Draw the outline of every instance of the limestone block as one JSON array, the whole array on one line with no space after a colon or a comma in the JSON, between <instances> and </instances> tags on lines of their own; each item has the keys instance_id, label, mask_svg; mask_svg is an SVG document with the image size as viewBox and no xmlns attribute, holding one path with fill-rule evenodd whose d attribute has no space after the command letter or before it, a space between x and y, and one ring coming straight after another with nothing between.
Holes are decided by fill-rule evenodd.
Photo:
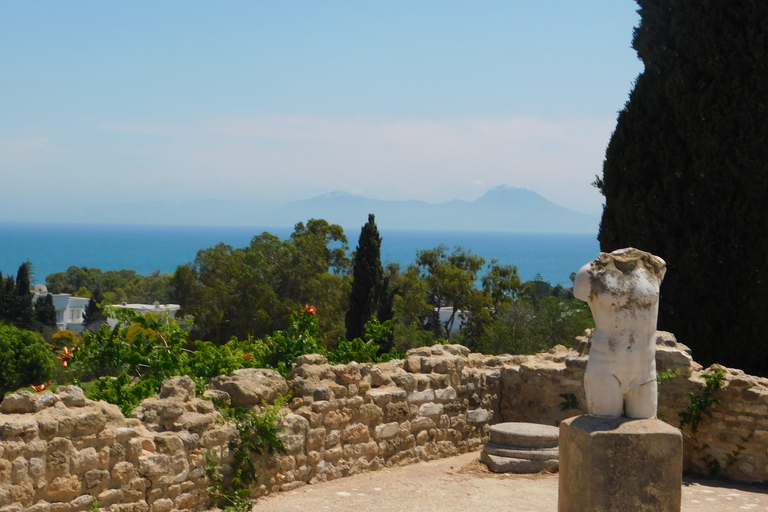
<instances>
[{"instance_id":1,"label":"limestone block","mask_svg":"<svg viewBox=\"0 0 768 512\"><path fill-rule=\"evenodd\" d=\"M432 417L433 416L440 416L443 412L443 405L432 402L422 404L419 408L419 415L424 416Z\"/></svg>"},{"instance_id":2,"label":"limestone block","mask_svg":"<svg viewBox=\"0 0 768 512\"><path fill-rule=\"evenodd\" d=\"M33 439L37 435L39 427L35 420L24 416L17 416L19 417L3 418L4 422L2 429L2 435L5 437L18 437L24 439Z\"/></svg>"},{"instance_id":3,"label":"limestone block","mask_svg":"<svg viewBox=\"0 0 768 512\"><path fill-rule=\"evenodd\" d=\"M394 401L406 399L406 391L402 389L394 387L382 388L372 389L366 392L365 396L378 406L382 407L388 403Z\"/></svg>"},{"instance_id":4,"label":"limestone block","mask_svg":"<svg viewBox=\"0 0 768 512\"><path fill-rule=\"evenodd\" d=\"M412 391L408 393L407 398L409 402L419 404L427 402L431 402L435 400L435 391L431 389L426 389L422 391Z\"/></svg>"},{"instance_id":5,"label":"limestone block","mask_svg":"<svg viewBox=\"0 0 768 512\"><path fill-rule=\"evenodd\" d=\"M70 510L74 512L86 509L93 502L94 498L91 494L86 494L76 498L69 503L70 507Z\"/></svg>"},{"instance_id":6,"label":"limestone block","mask_svg":"<svg viewBox=\"0 0 768 512\"><path fill-rule=\"evenodd\" d=\"M537 473L543 471L550 471L557 470L558 466L558 459L534 459L516 458L494 455L482 450L480 457L481 462L485 463L492 472L499 473Z\"/></svg>"},{"instance_id":7,"label":"limestone block","mask_svg":"<svg viewBox=\"0 0 768 512\"><path fill-rule=\"evenodd\" d=\"M411 431L416 431L424 429L433 428L436 426L434 420L428 417L423 416L415 418L411 421Z\"/></svg>"},{"instance_id":8,"label":"limestone block","mask_svg":"<svg viewBox=\"0 0 768 512\"><path fill-rule=\"evenodd\" d=\"M385 424L376 426L375 431L375 435L376 439L383 439L392 437L398 434L400 430L400 425L396 422L392 422Z\"/></svg>"},{"instance_id":9,"label":"limestone block","mask_svg":"<svg viewBox=\"0 0 768 512\"><path fill-rule=\"evenodd\" d=\"M561 421L559 443L560 449L559 512L617 512L621 511L652 512L679 512L681 508L682 458L682 436L679 430L656 419L641 419L598 417L584 415Z\"/></svg>"},{"instance_id":10,"label":"limestone block","mask_svg":"<svg viewBox=\"0 0 768 512\"><path fill-rule=\"evenodd\" d=\"M166 498L162 498L154 501L150 506L150 512L170 512L173 508L174 502L170 499Z\"/></svg>"},{"instance_id":11,"label":"limestone block","mask_svg":"<svg viewBox=\"0 0 768 512\"><path fill-rule=\"evenodd\" d=\"M489 421L491 417L491 415L488 410L484 409L476 409L467 412L467 422L472 423L483 423Z\"/></svg>"},{"instance_id":12,"label":"limestone block","mask_svg":"<svg viewBox=\"0 0 768 512\"><path fill-rule=\"evenodd\" d=\"M51 508L51 504L45 500L41 500L28 508L26 512L50 512Z\"/></svg>"},{"instance_id":13,"label":"limestone block","mask_svg":"<svg viewBox=\"0 0 768 512\"><path fill-rule=\"evenodd\" d=\"M272 404L279 394L285 396L288 392L288 384L284 377L274 370L259 368L247 368L236 370L229 375L216 377L210 380L210 387L224 391L230 395L232 406L247 407L261 404L262 400Z\"/></svg>"},{"instance_id":14,"label":"limestone block","mask_svg":"<svg viewBox=\"0 0 768 512\"><path fill-rule=\"evenodd\" d=\"M332 366L332 370L333 372L339 380L345 383L358 383L362 378L358 364L354 362L353 363L336 365Z\"/></svg>"},{"instance_id":15,"label":"limestone block","mask_svg":"<svg viewBox=\"0 0 768 512\"><path fill-rule=\"evenodd\" d=\"M451 387L447 387L447 388L435 390L435 399L438 401L445 402L455 400L457 397L457 393L455 388Z\"/></svg>"},{"instance_id":16,"label":"limestone block","mask_svg":"<svg viewBox=\"0 0 768 512\"><path fill-rule=\"evenodd\" d=\"M405 360L404 364L404 368L407 372L415 374L421 372L421 358L415 355L409 355Z\"/></svg>"},{"instance_id":17,"label":"limestone block","mask_svg":"<svg viewBox=\"0 0 768 512\"><path fill-rule=\"evenodd\" d=\"M80 487L80 479L75 475L57 477L49 483L46 489L46 493L51 501L67 501L73 499L79 495ZM14 501L18 501L16 498Z\"/></svg>"},{"instance_id":18,"label":"limestone block","mask_svg":"<svg viewBox=\"0 0 768 512\"><path fill-rule=\"evenodd\" d=\"M39 394L28 391L20 391L5 396L0 406L0 412L5 414L18 413L33 413L52 406L57 402L60 401L59 397L48 391Z\"/></svg>"},{"instance_id":19,"label":"limestone block","mask_svg":"<svg viewBox=\"0 0 768 512\"><path fill-rule=\"evenodd\" d=\"M357 423L359 424L347 425L342 432L342 442L356 443L365 442L370 439L369 431L367 425Z\"/></svg>"}]
</instances>

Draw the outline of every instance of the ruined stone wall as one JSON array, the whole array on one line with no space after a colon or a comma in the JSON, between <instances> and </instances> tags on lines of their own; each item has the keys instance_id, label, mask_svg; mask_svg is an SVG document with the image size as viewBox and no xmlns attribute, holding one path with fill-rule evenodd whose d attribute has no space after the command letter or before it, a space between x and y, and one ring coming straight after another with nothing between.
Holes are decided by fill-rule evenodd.
<instances>
[{"instance_id":1,"label":"ruined stone wall","mask_svg":"<svg viewBox=\"0 0 768 512\"><path fill-rule=\"evenodd\" d=\"M561 420L584 412L583 376L590 342L585 337L576 351L560 347L536 356L488 356L476 354L457 344L410 350L406 359L375 365L329 365L321 355L300 356L289 382L270 369L245 369L212 380L207 396L238 406L255 408L290 393L282 435L288 454L263 458L256 495L296 488L306 483L324 481L378 468L444 457L480 448L487 439L488 425L504 421L524 421L556 425ZM7 396L0 406L0 511L71 512L86 510L97 500L101 509L117 512L166 512L204 510L209 504L204 455L207 451L220 460L225 474L232 459L226 445L236 434L234 426L222 422L211 401L195 397L194 382L187 377L176 377L164 383L160 396L146 400L126 419L114 405L86 400L79 387L69 386L37 394L22 392ZM746 437L738 462L726 469L728 476L744 481L768 481L768 379L747 376L738 370L727 369L724 387L714 395L722 401L712 408L713 418L704 417L699 429L701 441L710 444L712 454L725 464L728 454ZM660 371L679 369L681 375L661 385L659 414L675 427L691 393L703 389L702 369L669 333L658 333L657 363ZM705 470L689 441L686 446L686 468ZM562 409L574 397L576 408Z\"/></svg>"},{"instance_id":2,"label":"ruined stone wall","mask_svg":"<svg viewBox=\"0 0 768 512\"><path fill-rule=\"evenodd\" d=\"M712 417L704 416L698 428L698 440L709 445L709 453L721 463L723 474L732 479L749 482L768 482L768 379L746 375L742 370L724 368L725 374L722 388L713 395L720 401L711 407ZM581 337L576 350L568 350L561 346L547 353L534 356L498 356L503 359L500 412L503 421L521 421L555 425L569 417L586 413L586 399L583 386L583 377L588 358L589 337ZM690 402L689 393L700 393L706 386L701 374L713 372L713 368L704 369L691 358L689 349L677 342L671 333L657 332L657 372L677 371L678 376L661 382L658 411L661 419L675 427L680 427L680 414ZM684 431L684 470L706 475L710 473L690 437L690 427L685 427ZM745 447L734 464L728 465L729 455L736 450L738 443ZM563 409L568 393L576 398L578 409Z\"/></svg>"},{"instance_id":3,"label":"ruined stone wall","mask_svg":"<svg viewBox=\"0 0 768 512\"><path fill-rule=\"evenodd\" d=\"M500 368L484 366L485 358L457 345L438 346L410 351L407 359L376 365L329 365L321 355L301 356L288 382L271 369L245 369L213 380L207 395L237 406L258 407L263 399L270 403L280 394L292 393L282 435L288 454L263 458L256 495L295 488L305 483L334 479L367 470L448 456L479 448L487 439L488 424L499 421ZM203 510L210 506L204 459L206 450L221 461L225 474L232 459L226 446L236 433L233 426L215 420L220 417L212 402L195 397L193 381L187 377L176 377L165 382L159 396L145 401L126 419L114 405L86 400L80 388L69 386L38 394L22 392L7 396L0 406L0 511L71 512L87 509L97 499L102 510L125 512L162 512Z\"/></svg>"}]
</instances>

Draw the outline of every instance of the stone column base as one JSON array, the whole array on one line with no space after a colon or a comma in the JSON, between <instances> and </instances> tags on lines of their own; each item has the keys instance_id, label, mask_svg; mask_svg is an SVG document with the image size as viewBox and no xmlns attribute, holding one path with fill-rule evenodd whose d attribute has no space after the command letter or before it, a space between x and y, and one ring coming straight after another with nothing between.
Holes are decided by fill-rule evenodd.
<instances>
[{"instance_id":1,"label":"stone column base","mask_svg":"<svg viewBox=\"0 0 768 512\"><path fill-rule=\"evenodd\" d=\"M612 418L583 415L564 420L560 425L559 441L560 461L558 512L681 512L682 461L683 446L681 431L657 419Z\"/></svg>"}]
</instances>

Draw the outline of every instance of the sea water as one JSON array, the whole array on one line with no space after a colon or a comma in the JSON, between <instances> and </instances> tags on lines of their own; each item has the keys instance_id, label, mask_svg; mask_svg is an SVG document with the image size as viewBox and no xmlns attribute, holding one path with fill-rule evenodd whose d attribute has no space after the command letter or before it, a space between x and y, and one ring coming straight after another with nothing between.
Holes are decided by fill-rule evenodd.
<instances>
[{"instance_id":1,"label":"sea water","mask_svg":"<svg viewBox=\"0 0 768 512\"><path fill-rule=\"evenodd\" d=\"M293 231L288 227L269 228L251 227L175 226L0 222L0 270L4 275L15 274L21 262L30 261L33 267L33 283L43 283L49 274L66 271L69 266L92 267L103 271L127 269L144 276L156 271L173 273L178 265L192 262L198 251L222 242L237 248L247 246L254 236L267 231L284 239ZM444 243L451 250L458 245L486 259L486 263L496 258L500 263L515 265L523 281L531 280L538 274L549 283L570 286L569 274L597 256L599 247L595 234L574 234L444 231L398 231L380 230L382 238L382 262L398 262L403 269L415 261L418 250L430 249ZM359 233L347 232L350 248L355 249Z\"/></svg>"}]
</instances>

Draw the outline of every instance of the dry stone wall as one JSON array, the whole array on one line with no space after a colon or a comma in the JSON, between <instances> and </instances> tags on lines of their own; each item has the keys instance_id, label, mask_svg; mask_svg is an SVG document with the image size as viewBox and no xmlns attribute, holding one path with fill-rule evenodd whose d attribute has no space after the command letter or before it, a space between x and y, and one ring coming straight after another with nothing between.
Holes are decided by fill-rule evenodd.
<instances>
[{"instance_id":1,"label":"dry stone wall","mask_svg":"<svg viewBox=\"0 0 768 512\"><path fill-rule=\"evenodd\" d=\"M408 351L406 359L373 365L330 365L321 355L300 356L289 381L270 369L245 369L214 379L205 395L238 406L254 408L290 393L281 435L288 453L263 458L256 496L380 468L444 457L480 448L487 441L489 425L505 421L523 421L556 425L562 420L584 412L578 408L562 409L565 403L584 408L583 375L588 355L589 337L584 337L575 351L558 346L548 353L531 356L489 356L472 353L461 345L440 345ZM226 475L232 461L227 445L236 434L234 427L221 421L211 401L194 396L194 382L187 377L176 377L164 383L160 395L145 401L126 419L114 405L87 400L78 387L69 386L37 394L22 392L7 396L0 406L0 511L73 512L90 508L97 499L100 509L118 512L170 512L203 510L210 506L204 458L207 451L219 460ZM699 438L710 445L712 455L722 460L745 438L739 461L727 470L730 477L747 481L768 481L768 379L749 376L727 368L724 386L716 395L721 402L712 408L713 417L702 420ZM662 384L659 410L664 419L676 427L688 393L703 390L702 369L669 333L658 333L658 370L679 370L680 375ZM685 461L687 469L706 470L688 442Z\"/></svg>"},{"instance_id":2,"label":"dry stone wall","mask_svg":"<svg viewBox=\"0 0 768 512\"><path fill-rule=\"evenodd\" d=\"M698 428L698 440L709 445L709 454L720 462L726 477L747 482L768 482L768 379L746 375L742 370L723 368L725 376L722 386L713 396L720 401L711 407L712 418L704 416ZM577 339L577 348L570 351L561 346L553 348L549 353L532 356L498 356L503 360L500 411L502 421L520 421L557 425L566 418L586 413L583 377L587 362L590 340L588 335ZM714 368L705 369L692 359L688 347L678 343L672 333L658 331L656 339L657 346L656 359L658 372L677 372L677 376L661 381L658 411L660 418L674 427L680 426L680 414L690 402L689 393L700 393L706 386L701 374L714 372ZM706 475L710 474L700 452L695 451L688 426L684 431L684 470ZM741 444L744 448L733 465L727 466L728 457ZM578 408L562 410L569 394L576 398Z\"/></svg>"}]
</instances>

